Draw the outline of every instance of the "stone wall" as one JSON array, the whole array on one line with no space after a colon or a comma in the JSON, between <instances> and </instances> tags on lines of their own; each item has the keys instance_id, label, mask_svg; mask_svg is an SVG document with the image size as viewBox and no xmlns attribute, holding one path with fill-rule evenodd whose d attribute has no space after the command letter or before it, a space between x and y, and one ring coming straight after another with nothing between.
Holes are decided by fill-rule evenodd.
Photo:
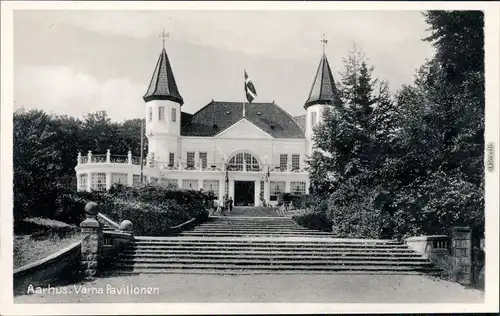
<instances>
[{"instance_id":1,"label":"stone wall","mask_svg":"<svg viewBox=\"0 0 500 316\"><path fill-rule=\"evenodd\" d=\"M109 227L115 227L115 229L103 230L104 225L98 220L98 216L100 208L98 204L94 202L89 202L85 207L86 218L80 225L82 232L81 262L83 275L85 279L91 279L97 276L103 271L110 268L116 260L117 256L134 240L133 233L133 225L129 220L125 220L119 225L113 222L104 216L100 216L101 220L105 220L109 222Z\"/></svg>"},{"instance_id":2,"label":"stone wall","mask_svg":"<svg viewBox=\"0 0 500 316\"><path fill-rule=\"evenodd\" d=\"M464 285L469 285L473 283L472 258L472 250L471 229L468 227L453 227L449 237L445 235L427 236L419 236L407 238L405 242L409 247L427 258L438 268L442 270L442 276L451 279Z\"/></svg>"},{"instance_id":3,"label":"stone wall","mask_svg":"<svg viewBox=\"0 0 500 316\"><path fill-rule=\"evenodd\" d=\"M103 224L97 220L99 208L98 203L90 202L85 206L85 210L87 218L81 223L82 240L75 243L45 258L19 268L15 270L13 275L14 283L14 295L26 294L29 287L33 287L53 285L62 283L73 282L83 277L87 279L92 279L104 270L112 266L120 252L132 242L134 238L132 233L133 227L131 221L125 220L120 224L118 229L110 230L103 230ZM118 226L113 222L111 226Z\"/></svg>"},{"instance_id":4,"label":"stone wall","mask_svg":"<svg viewBox=\"0 0 500 316\"><path fill-rule=\"evenodd\" d=\"M468 227L452 227L451 238L452 242L451 247L451 256L452 256L455 280L462 284L468 285L472 283L472 248L471 229Z\"/></svg>"},{"instance_id":5,"label":"stone wall","mask_svg":"<svg viewBox=\"0 0 500 316\"><path fill-rule=\"evenodd\" d=\"M81 241L79 241L47 257L14 270L13 279L15 295L26 294L29 287L31 286L35 287L40 286L54 285L62 282L74 280L79 278L80 272Z\"/></svg>"}]
</instances>

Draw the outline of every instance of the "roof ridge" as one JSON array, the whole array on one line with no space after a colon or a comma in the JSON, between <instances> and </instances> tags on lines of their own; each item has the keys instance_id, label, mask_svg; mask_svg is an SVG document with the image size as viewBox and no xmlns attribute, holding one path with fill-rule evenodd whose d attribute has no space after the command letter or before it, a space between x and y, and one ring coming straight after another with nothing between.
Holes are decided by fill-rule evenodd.
<instances>
[{"instance_id":1,"label":"roof ridge","mask_svg":"<svg viewBox=\"0 0 500 316\"><path fill-rule=\"evenodd\" d=\"M298 130L302 130L295 120L291 115L291 114L284 110L273 101L272 105L273 104L274 105L288 116L288 117L292 119L293 123L300 129Z\"/></svg>"}]
</instances>

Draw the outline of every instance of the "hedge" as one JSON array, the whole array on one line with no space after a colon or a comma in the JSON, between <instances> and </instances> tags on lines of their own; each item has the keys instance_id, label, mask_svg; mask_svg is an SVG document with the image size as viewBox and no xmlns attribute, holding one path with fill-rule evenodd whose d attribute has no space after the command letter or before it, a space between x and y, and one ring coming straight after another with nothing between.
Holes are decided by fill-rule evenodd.
<instances>
[{"instance_id":1,"label":"hedge","mask_svg":"<svg viewBox=\"0 0 500 316\"><path fill-rule=\"evenodd\" d=\"M108 191L75 192L68 190L62 190L54 203L56 210L53 218L63 222L79 225L85 218L84 208L86 203L92 201L98 203L101 208L101 212L118 223L126 219L132 221L134 228L134 234L156 236L169 235L171 232L169 228L185 222L193 218L204 220L208 219L209 209L213 207L214 194L191 190L184 190L151 185L147 185L136 187L131 187L120 185L115 185Z\"/></svg>"},{"instance_id":2,"label":"hedge","mask_svg":"<svg viewBox=\"0 0 500 316\"><path fill-rule=\"evenodd\" d=\"M317 212L308 213L301 215L297 215L293 216L293 218L297 224L310 229L318 230L328 232L332 232L332 223L327 217L325 213Z\"/></svg>"}]
</instances>

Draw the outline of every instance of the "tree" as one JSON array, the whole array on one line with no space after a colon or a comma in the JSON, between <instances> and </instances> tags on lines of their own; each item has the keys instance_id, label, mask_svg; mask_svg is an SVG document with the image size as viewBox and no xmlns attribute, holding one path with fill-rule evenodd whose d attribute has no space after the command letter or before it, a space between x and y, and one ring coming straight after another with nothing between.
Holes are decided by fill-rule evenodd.
<instances>
[{"instance_id":1,"label":"tree","mask_svg":"<svg viewBox=\"0 0 500 316\"><path fill-rule=\"evenodd\" d=\"M328 215L331 221L337 225L337 234L346 237L361 237L367 234L371 237L377 237L382 225L381 220L382 206L385 192L376 175L384 160L395 130L392 114L395 110L387 82L373 77L374 66L369 66L363 53L354 48L344 60L344 71L341 75L341 81L338 85L343 105L326 108L323 114L323 123L315 128L314 140L318 151L314 153L310 162L311 168L311 181L312 193L318 205L322 201L328 200Z\"/></svg>"},{"instance_id":2,"label":"tree","mask_svg":"<svg viewBox=\"0 0 500 316\"><path fill-rule=\"evenodd\" d=\"M128 120L123 123L116 123L111 121L105 112L91 113L85 117L84 121L64 115L56 116L50 115L40 110L22 110L14 112L14 127L13 131L14 141L13 155L14 163L14 217L16 225L25 216L40 216L52 218L58 214L60 209L66 207L65 203L61 198L76 191L76 176L74 170L76 163L77 153L82 150L85 154L89 149L98 154L104 154L108 148L115 154L126 155L130 148L139 156L140 141L141 119Z\"/></svg>"},{"instance_id":3,"label":"tree","mask_svg":"<svg viewBox=\"0 0 500 316\"><path fill-rule=\"evenodd\" d=\"M425 234L444 234L453 225L471 225L475 236L481 236L484 229L484 172L483 168L484 132L484 64L483 13L475 11L432 11L424 13L431 35L424 40L431 41L436 48L436 55L418 70L413 84L401 87L393 101L386 82L372 79L372 67L368 66L363 54L353 50L345 61L345 70L339 85L344 106L326 111L324 122L315 129L315 141L321 152L314 154L311 160L311 184L317 201L328 201L329 215L343 236L372 237L380 236L401 238L406 235ZM325 173L330 175L328 182L323 180Z\"/></svg>"}]
</instances>

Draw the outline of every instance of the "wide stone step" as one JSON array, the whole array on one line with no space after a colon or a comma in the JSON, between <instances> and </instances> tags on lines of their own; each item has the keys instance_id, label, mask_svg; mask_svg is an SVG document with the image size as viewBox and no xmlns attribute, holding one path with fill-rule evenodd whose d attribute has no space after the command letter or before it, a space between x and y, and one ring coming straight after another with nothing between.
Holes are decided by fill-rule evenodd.
<instances>
[{"instance_id":1,"label":"wide stone step","mask_svg":"<svg viewBox=\"0 0 500 316\"><path fill-rule=\"evenodd\" d=\"M204 244L200 243L195 244L187 243L144 243L146 244L130 245L133 248L141 248L146 247L154 249L161 248L165 248L167 249L173 247L201 248L230 249L234 250L241 249L249 249L249 250L258 248L267 249L285 249L308 250L329 250L349 251L347 250L385 251L412 250L407 248L389 247L365 247L357 245L325 245L305 244L301 245L285 244L263 244L265 243L257 244L216 244L208 243Z\"/></svg>"},{"instance_id":2,"label":"wide stone step","mask_svg":"<svg viewBox=\"0 0 500 316\"><path fill-rule=\"evenodd\" d=\"M213 224L215 225L202 225L195 227L197 228L210 229L230 229L234 230L245 229L256 229L267 230L272 229L270 230L279 229L284 229L305 230L311 230L304 227L291 225L217 225Z\"/></svg>"},{"instance_id":3,"label":"wide stone step","mask_svg":"<svg viewBox=\"0 0 500 316\"><path fill-rule=\"evenodd\" d=\"M202 225L195 227L197 228L214 229L288 229L307 230L311 230L304 227L291 225L217 225L213 224L215 225Z\"/></svg>"},{"instance_id":4,"label":"wide stone step","mask_svg":"<svg viewBox=\"0 0 500 316\"><path fill-rule=\"evenodd\" d=\"M168 246L166 247L174 246L197 247L213 247L224 248L231 247L232 249L245 248L263 247L286 248L295 248L324 249L361 249L390 250L388 251L394 250L409 249L408 247L386 246L375 246L351 244L337 244L305 243L298 244L298 243L248 243L220 243L200 242L196 243L182 242L159 242L157 243L151 242L149 243L140 243L130 245L133 246Z\"/></svg>"},{"instance_id":5,"label":"wide stone step","mask_svg":"<svg viewBox=\"0 0 500 316\"><path fill-rule=\"evenodd\" d=\"M234 237L240 236L244 237L245 236L275 236L273 235L280 236L320 236L331 237L331 233L319 232L300 232L280 231L282 232L276 231L254 231L256 232L248 231L221 232L199 231L186 231L181 233L182 236L219 236L223 237L230 236L236 236Z\"/></svg>"},{"instance_id":6,"label":"wide stone step","mask_svg":"<svg viewBox=\"0 0 500 316\"><path fill-rule=\"evenodd\" d=\"M368 255L362 256L345 256L341 254L313 255L298 255L294 254L282 255L273 254L259 255L255 254L251 255L243 254L199 254L193 253L179 254L165 253L161 254L157 253L127 253L123 255L121 260L142 259L201 259L228 260L232 259L245 261L251 258L252 260L275 261L284 260L293 261L316 260L339 261L350 261L352 260L367 261L414 262L428 262L427 259L420 257L399 257L387 255L383 256L372 256Z\"/></svg>"},{"instance_id":7,"label":"wide stone step","mask_svg":"<svg viewBox=\"0 0 500 316\"><path fill-rule=\"evenodd\" d=\"M160 264L182 263L197 264L230 264L242 266L251 265L266 265L270 264L275 265L291 265L300 263L306 265L323 265L327 264L338 265L375 265L384 266L389 265L412 266L424 266L433 265L428 261L423 262L411 260L389 261L384 259L370 258L373 260L360 260L357 258L343 258L336 260L321 260L314 258L309 258L292 260L291 258L281 259L276 259L272 257L269 257L261 259L247 258L243 260L239 259L222 258L218 259L210 258L180 258L176 257L168 258L125 258L118 260L122 263L137 263Z\"/></svg>"},{"instance_id":8,"label":"wide stone step","mask_svg":"<svg viewBox=\"0 0 500 316\"><path fill-rule=\"evenodd\" d=\"M194 268L185 266L173 268L145 268L130 266L123 266L118 270L113 272L120 275L139 274L186 274L193 275L197 274L204 275L265 275L267 274L278 275L335 275L409 275L436 274L441 272L428 269L421 271L415 269L405 270L390 270L386 268L368 270L358 269L351 269L347 270L343 269L326 270L324 269L304 270L300 268L296 270L284 269L267 269L267 267L239 269L226 268L212 269Z\"/></svg>"},{"instance_id":9,"label":"wide stone step","mask_svg":"<svg viewBox=\"0 0 500 316\"><path fill-rule=\"evenodd\" d=\"M260 247L240 249L234 248L221 251L222 247L194 247L174 246L172 247L143 247L131 248L126 251L145 252L168 252L172 253L177 252L183 252L194 253L199 252L212 253L216 252L233 253L246 253L250 254L259 252L266 253L270 255L277 253L304 253L313 254L317 253L340 254L354 254L361 253L377 255L387 254L394 255L402 255L417 254L411 250L403 250L383 251L377 250L355 249L336 249L326 248L322 249L294 248L282 248Z\"/></svg>"},{"instance_id":10,"label":"wide stone step","mask_svg":"<svg viewBox=\"0 0 500 316\"><path fill-rule=\"evenodd\" d=\"M318 239L305 236L295 237L294 236L288 237L250 237L244 238L222 237L194 237L180 236L162 237L140 236L135 237L135 242L175 242L204 243L271 243L275 244L280 243L296 244L305 243L323 244L330 245L348 244L355 245L368 245L397 246L407 248L408 246L393 240L365 239L328 238Z\"/></svg>"},{"instance_id":11,"label":"wide stone step","mask_svg":"<svg viewBox=\"0 0 500 316\"><path fill-rule=\"evenodd\" d=\"M356 248L393 250L400 249L409 249L407 245L375 244L338 243L324 242L319 241L315 242L310 241L304 242L291 242L275 240L277 241L247 241L229 240L219 241L205 240L207 241L199 240L194 241L176 240L165 241L160 240L156 241L141 241L133 243L132 246L150 246L154 245L161 246L170 246L175 245L192 246L196 247L201 246L237 247L254 247L258 246L283 247L294 247L298 248L302 247L317 248Z\"/></svg>"},{"instance_id":12,"label":"wide stone step","mask_svg":"<svg viewBox=\"0 0 500 316\"><path fill-rule=\"evenodd\" d=\"M403 252L401 251L396 252L374 251L365 251L359 250L346 252L346 251L306 251L302 250L298 251L291 249L287 251L265 250L248 250L244 251L240 250L224 250L216 249L212 250L198 249L181 250L177 249L140 249L136 250L128 250L123 253L126 254L147 255L151 254L194 255L239 255L252 256L256 255L277 256L291 256L289 255L300 256L304 255L309 256L347 256L351 257L364 256L369 256L384 257L388 256L393 257L412 257L421 258L421 255L408 251Z\"/></svg>"},{"instance_id":13,"label":"wide stone step","mask_svg":"<svg viewBox=\"0 0 500 316\"><path fill-rule=\"evenodd\" d=\"M198 226L190 230L191 231L195 230L204 231L227 231L231 232L236 231L243 231L247 230L254 231L281 231L302 232L318 232L318 230L310 230L305 228L295 227L275 227L273 228L257 227L212 227Z\"/></svg>"},{"instance_id":14,"label":"wide stone step","mask_svg":"<svg viewBox=\"0 0 500 316\"><path fill-rule=\"evenodd\" d=\"M298 265L294 264L286 265L250 265L244 266L232 264L219 264L221 265L207 264L177 263L168 265L162 264L141 263L129 264L120 263L116 265L116 270L134 270L138 272L142 272L155 270L174 269L191 269L224 270L244 270L249 271L253 270L274 271L284 270L295 271L419 271L424 272L437 271L439 270L428 266L419 266L375 265L331 265L333 264L312 266L308 265Z\"/></svg>"},{"instance_id":15,"label":"wide stone step","mask_svg":"<svg viewBox=\"0 0 500 316\"><path fill-rule=\"evenodd\" d=\"M326 234L332 237L333 236L331 232L318 231L312 230L291 229L289 228L269 229L245 228L241 229L229 228L218 229L212 228L203 228L199 227L201 228L197 228L189 230L185 230L184 232L192 232L215 233L240 233L244 232L259 233L277 233L281 232L286 233L294 233L298 234L311 233L321 233Z\"/></svg>"}]
</instances>

